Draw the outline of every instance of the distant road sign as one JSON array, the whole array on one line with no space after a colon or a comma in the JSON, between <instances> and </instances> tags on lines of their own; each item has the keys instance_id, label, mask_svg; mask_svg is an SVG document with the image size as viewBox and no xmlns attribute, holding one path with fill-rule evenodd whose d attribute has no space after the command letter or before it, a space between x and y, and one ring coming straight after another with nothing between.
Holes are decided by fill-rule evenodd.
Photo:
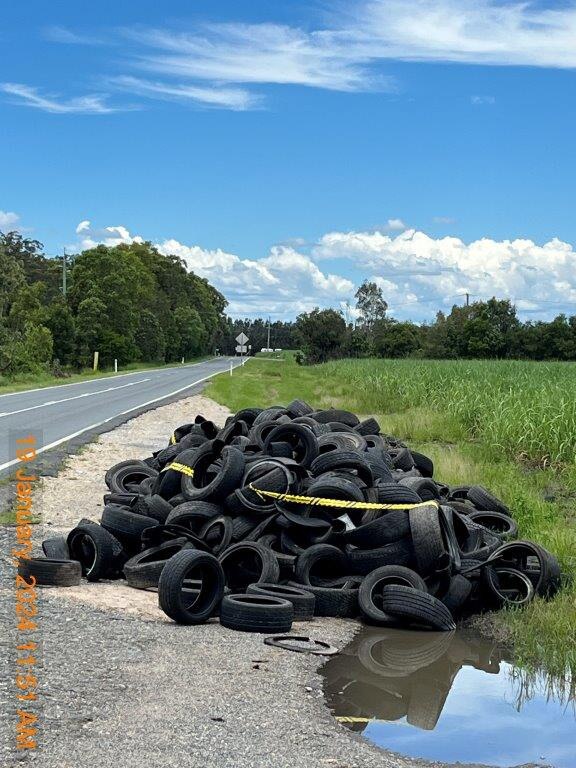
<instances>
[{"instance_id":1,"label":"distant road sign","mask_svg":"<svg viewBox=\"0 0 576 768\"><path fill-rule=\"evenodd\" d=\"M235 351L240 354L246 354L247 350L246 346L244 345L238 345L235 347Z\"/></svg>"},{"instance_id":2,"label":"distant road sign","mask_svg":"<svg viewBox=\"0 0 576 768\"><path fill-rule=\"evenodd\" d=\"M246 345L249 339L242 331L235 339L238 344L242 346Z\"/></svg>"}]
</instances>

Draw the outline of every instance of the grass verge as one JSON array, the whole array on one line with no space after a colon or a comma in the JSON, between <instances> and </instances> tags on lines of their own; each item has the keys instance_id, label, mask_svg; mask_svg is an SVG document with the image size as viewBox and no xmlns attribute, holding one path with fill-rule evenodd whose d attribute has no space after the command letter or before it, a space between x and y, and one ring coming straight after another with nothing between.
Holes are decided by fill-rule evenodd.
<instances>
[{"instance_id":1,"label":"grass verge","mask_svg":"<svg viewBox=\"0 0 576 768\"><path fill-rule=\"evenodd\" d=\"M375 415L384 431L399 436L434 459L436 477L449 484L478 483L485 485L508 503L519 525L520 536L539 542L557 556L566 575L573 574L576 567L576 427L571 422L555 424L570 416L572 406L566 402L566 392L573 386L576 394L576 366L541 367L539 363L519 364L519 368L495 361L490 363L403 361L340 361L312 367L299 367L288 354L283 365L256 359L233 374L213 378L206 394L233 410L251 405L266 406L301 398L319 408L346 407L363 416ZM509 632L514 642L518 661L529 668L543 665L552 675L576 674L576 586L572 582L553 601L536 600L523 612L505 611L492 615L495 624ZM554 380L546 401L536 390L548 375ZM555 399L554 388L564 370L568 377ZM513 418L523 425L527 438L524 444ZM507 392L509 411L502 410L501 398ZM549 461L553 455L571 457L571 461ZM511 377L516 375L516 386L511 388ZM429 364L433 370L422 373Z\"/></svg>"}]
</instances>

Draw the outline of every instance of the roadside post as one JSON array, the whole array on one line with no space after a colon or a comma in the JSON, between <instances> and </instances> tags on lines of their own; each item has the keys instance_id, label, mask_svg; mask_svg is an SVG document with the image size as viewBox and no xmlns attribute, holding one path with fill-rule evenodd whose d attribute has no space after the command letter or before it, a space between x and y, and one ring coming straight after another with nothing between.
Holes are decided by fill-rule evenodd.
<instances>
[{"instance_id":1,"label":"roadside post","mask_svg":"<svg viewBox=\"0 0 576 768\"><path fill-rule=\"evenodd\" d=\"M93 371L97 371L98 369L99 356L99 352L95 350L94 354L93 363Z\"/></svg>"}]
</instances>

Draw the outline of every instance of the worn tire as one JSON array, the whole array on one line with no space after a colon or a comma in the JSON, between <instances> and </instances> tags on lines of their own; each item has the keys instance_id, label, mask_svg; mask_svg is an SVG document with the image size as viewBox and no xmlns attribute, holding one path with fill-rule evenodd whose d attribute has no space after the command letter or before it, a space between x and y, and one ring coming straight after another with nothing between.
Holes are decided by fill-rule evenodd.
<instances>
[{"instance_id":1,"label":"worn tire","mask_svg":"<svg viewBox=\"0 0 576 768\"><path fill-rule=\"evenodd\" d=\"M233 545L219 555L219 560L224 570L226 585L231 591L236 593L245 591L251 583L277 583L279 579L280 569L278 561L271 550L255 542L241 542Z\"/></svg>"},{"instance_id":2,"label":"worn tire","mask_svg":"<svg viewBox=\"0 0 576 768\"><path fill-rule=\"evenodd\" d=\"M115 546L121 546L111 533L100 526L93 524L88 525L79 525L70 531L67 538L67 542L71 559L81 562L83 574L88 581L97 581L101 579L116 575L116 567Z\"/></svg>"},{"instance_id":3,"label":"worn tire","mask_svg":"<svg viewBox=\"0 0 576 768\"><path fill-rule=\"evenodd\" d=\"M439 518L439 510L433 505L409 509L410 528L418 572L425 577L434 572L440 557L446 553L446 548Z\"/></svg>"},{"instance_id":4,"label":"worn tire","mask_svg":"<svg viewBox=\"0 0 576 768\"><path fill-rule=\"evenodd\" d=\"M408 514L403 510L394 510L370 522L363 524L355 529L344 533L342 537L345 542L358 547L377 547L398 541L410 534L410 526Z\"/></svg>"},{"instance_id":5,"label":"worn tire","mask_svg":"<svg viewBox=\"0 0 576 768\"><path fill-rule=\"evenodd\" d=\"M337 617L344 618L355 618L359 614L358 599L358 589L338 588L329 588L306 585L305 590L315 596L315 616ZM301 588L302 585L292 581L287 585Z\"/></svg>"},{"instance_id":6,"label":"worn tire","mask_svg":"<svg viewBox=\"0 0 576 768\"><path fill-rule=\"evenodd\" d=\"M128 586L140 589L158 588L159 577L169 559L184 549L193 549L193 545L189 543L185 538L173 540L145 550L136 555L125 563L124 572Z\"/></svg>"},{"instance_id":7,"label":"worn tire","mask_svg":"<svg viewBox=\"0 0 576 768\"><path fill-rule=\"evenodd\" d=\"M158 582L158 596L160 608L177 623L189 625L204 623L214 614L224 595L225 583L223 569L215 556L193 550L182 550L170 559L162 570ZM199 589L192 590L186 587L186 579L200 580Z\"/></svg>"},{"instance_id":8,"label":"worn tire","mask_svg":"<svg viewBox=\"0 0 576 768\"><path fill-rule=\"evenodd\" d=\"M406 538L380 547L375 549L367 550L358 549L347 547L346 550L350 566L350 570L352 574L366 575L377 568L387 565L399 565L409 567L415 566L415 557L414 548L408 538Z\"/></svg>"},{"instance_id":9,"label":"worn tire","mask_svg":"<svg viewBox=\"0 0 576 768\"><path fill-rule=\"evenodd\" d=\"M395 626L398 622L397 618L385 613L381 607L381 591L383 587L392 584L408 586L421 591L427 592L426 584L419 574L405 567L391 565L378 568L367 575L360 585L358 598L360 610L370 623L385 626Z\"/></svg>"},{"instance_id":10,"label":"worn tire","mask_svg":"<svg viewBox=\"0 0 576 768\"><path fill-rule=\"evenodd\" d=\"M382 588L382 608L385 613L390 614L401 620L401 623L422 625L440 631L450 631L456 628L453 617L448 608L434 596L411 587L399 585L392 585Z\"/></svg>"},{"instance_id":11,"label":"worn tire","mask_svg":"<svg viewBox=\"0 0 576 768\"><path fill-rule=\"evenodd\" d=\"M45 558L30 558L28 559L20 559L18 563L18 575L27 580L33 577L37 585L56 586L63 587L76 586L80 584L82 572L82 566L78 561L68 560L60 560Z\"/></svg>"},{"instance_id":12,"label":"worn tire","mask_svg":"<svg viewBox=\"0 0 576 768\"><path fill-rule=\"evenodd\" d=\"M230 594L224 596L220 610L220 622L224 627L235 630L262 633L285 633L290 631L294 617L294 609L292 603L287 600L267 595L243 594Z\"/></svg>"},{"instance_id":13,"label":"worn tire","mask_svg":"<svg viewBox=\"0 0 576 768\"><path fill-rule=\"evenodd\" d=\"M44 540L42 543L42 549L46 558L57 560L67 560L71 559L66 537L62 536L56 536Z\"/></svg>"},{"instance_id":14,"label":"worn tire","mask_svg":"<svg viewBox=\"0 0 576 768\"><path fill-rule=\"evenodd\" d=\"M347 575L349 571L348 559L345 553L336 547L328 544L317 544L310 547L298 556L295 565L295 580L304 585L331 587L334 582Z\"/></svg>"},{"instance_id":15,"label":"worn tire","mask_svg":"<svg viewBox=\"0 0 576 768\"><path fill-rule=\"evenodd\" d=\"M247 594L266 595L285 599L292 603L294 610L294 621L308 621L313 620L315 604L315 596L304 588L300 588L293 586L274 584L259 583L249 585L246 592Z\"/></svg>"}]
</instances>

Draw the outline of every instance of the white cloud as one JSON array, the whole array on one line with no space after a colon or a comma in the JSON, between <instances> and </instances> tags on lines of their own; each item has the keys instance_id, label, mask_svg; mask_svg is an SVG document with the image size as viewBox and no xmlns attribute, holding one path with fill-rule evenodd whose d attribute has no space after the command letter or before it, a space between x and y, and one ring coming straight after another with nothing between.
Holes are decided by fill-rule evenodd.
<instances>
[{"instance_id":1,"label":"white cloud","mask_svg":"<svg viewBox=\"0 0 576 768\"><path fill-rule=\"evenodd\" d=\"M53 114L108 114L119 111L121 109L107 104L105 95L94 94L71 98L62 98L52 95L42 96L37 88L23 84L0 82L0 91L17 98L17 103Z\"/></svg>"},{"instance_id":2,"label":"white cloud","mask_svg":"<svg viewBox=\"0 0 576 768\"><path fill-rule=\"evenodd\" d=\"M354 3L332 0L332 13L326 14L329 23L313 28L300 28L278 23L196 23L187 28L181 23L177 29L136 27L110 32L107 39L58 27L47 28L44 34L51 40L66 44L110 44L122 49L122 74L107 81L108 85L145 98L167 99L237 110L259 108L262 98L252 90L257 85L294 85L348 92L372 90L398 92L398 80L381 72L382 64L391 61L434 62L498 66L531 66L553 68L576 68L576 5L572 3L546 9L536 0L503 1L495 0L364 0ZM32 87L8 84L25 103L47 111L104 113L112 111L100 94L65 100L43 97ZM472 104L495 104L491 95L471 95ZM154 79L134 77L125 69L154 74Z\"/></svg>"},{"instance_id":3,"label":"white cloud","mask_svg":"<svg viewBox=\"0 0 576 768\"><path fill-rule=\"evenodd\" d=\"M399 218L392 218L387 220L387 230L405 230L407 227L403 220Z\"/></svg>"},{"instance_id":4,"label":"white cloud","mask_svg":"<svg viewBox=\"0 0 576 768\"><path fill-rule=\"evenodd\" d=\"M437 61L489 65L505 65L576 68L576 8L573 3L549 9L532 0L502 3L497 0L410 0L369 0L350 12L347 22L352 37L364 55L377 59L395 59L413 61Z\"/></svg>"},{"instance_id":5,"label":"white cloud","mask_svg":"<svg viewBox=\"0 0 576 768\"><path fill-rule=\"evenodd\" d=\"M394 237L378 232L331 232L322 237L312 252L315 259L346 259L363 273L369 272L375 278L390 280L393 299L397 304L415 303L410 295L418 297L419 317L430 316L438 306L450 307L467 291L474 298L486 299L495 296L516 301L531 301L536 307L521 305L524 310L535 308L552 314L562 311L570 311L576 301L576 253L571 245L556 238L542 245L523 239L497 241L486 238L467 243L456 237L433 238L422 232L408 230Z\"/></svg>"},{"instance_id":6,"label":"white cloud","mask_svg":"<svg viewBox=\"0 0 576 768\"><path fill-rule=\"evenodd\" d=\"M343 276L323 273L311 258L290 247L284 246L272 246L268 255L259 259L243 259L236 255L219 249L205 249L197 245L186 245L175 239L166 239L155 243L159 251L166 255L172 254L181 258L194 273L207 279L225 295L229 302L228 313L232 315L273 315L279 318L291 318L301 312L310 310L316 306L338 306L354 295L354 283ZM72 248L79 250L95 247L99 242L112 247L122 243L144 242L142 237L132 235L125 227L119 226L94 230L86 219L79 224L81 239Z\"/></svg>"},{"instance_id":7,"label":"white cloud","mask_svg":"<svg viewBox=\"0 0 576 768\"><path fill-rule=\"evenodd\" d=\"M241 111L257 107L261 101L260 97L243 88L233 88L197 86L184 84L176 84L146 80L129 76L121 76L109 79L109 84L113 87L135 94L150 98L186 102L197 102L209 107L224 107L234 110Z\"/></svg>"},{"instance_id":8,"label":"white cloud","mask_svg":"<svg viewBox=\"0 0 576 768\"><path fill-rule=\"evenodd\" d=\"M9 212L0 210L0 230L4 231L8 231L17 227L20 219L19 215L13 212Z\"/></svg>"},{"instance_id":9,"label":"white cloud","mask_svg":"<svg viewBox=\"0 0 576 768\"><path fill-rule=\"evenodd\" d=\"M90 229L90 224L92 223L88 220L82 220L77 226L75 230L76 234L79 234Z\"/></svg>"},{"instance_id":10,"label":"white cloud","mask_svg":"<svg viewBox=\"0 0 576 768\"><path fill-rule=\"evenodd\" d=\"M433 238L422 232L408 230L395 236L377 232L332 232L323 236L312 250L312 257L286 245L275 245L260 259L245 259L221 249L205 249L198 245L187 245L175 239L165 239L154 244L161 253L178 255L192 271L208 280L224 293L230 303L229 312L233 315L271 315L288 319L315 306L346 308L347 301L353 305L356 286L367 278L380 285L394 317L418 320L432 319L438 309L449 310L454 303L463 303L465 292L471 293L471 299L510 298L524 316L551 317L563 311L571 314L576 300L576 252L571 245L555 238L541 246L527 239L497 241L486 238L467 243L456 237ZM144 238L132 235L125 226L115 226L94 230L87 219L78 224L80 240L69 248L83 249L95 247L99 243L113 246L123 243L144 242ZM318 264L323 259L342 259L346 275L323 272ZM347 310L351 319L355 312Z\"/></svg>"},{"instance_id":11,"label":"white cloud","mask_svg":"<svg viewBox=\"0 0 576 768\"><path fill-rule=\"evenodd\" d=\"M497 102L494 96L484 95L485 96L479 95L474 95L470 97L471 104L476 105L493 105Z\"/></svg>"}]
</instances>

